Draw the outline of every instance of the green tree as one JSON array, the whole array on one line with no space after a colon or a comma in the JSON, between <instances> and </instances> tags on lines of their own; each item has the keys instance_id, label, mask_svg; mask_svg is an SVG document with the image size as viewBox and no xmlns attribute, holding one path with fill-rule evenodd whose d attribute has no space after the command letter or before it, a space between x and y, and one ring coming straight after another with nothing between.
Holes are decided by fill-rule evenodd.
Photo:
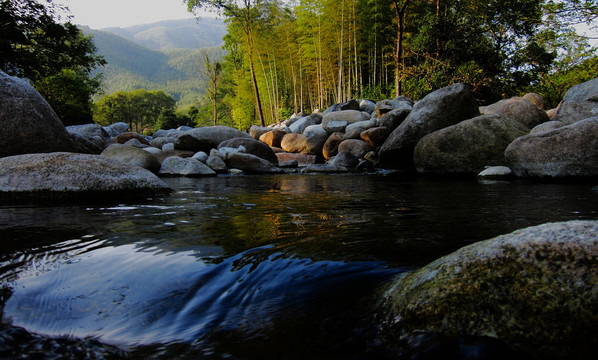
<instances>
[{"instance_id":1,"label":"green tree","mask_svg":"<svg viewBox=\"0 0 598 360\"><path fill-rule=\"evenodd\" d=\"M166 110L174 110L176 102L175 99L160 90L147 91L144 89L138 89L128 92L120 91L113 94L104 96L95 104L94 113L94 121L99 124L104 125L108 125L117 122L124 122L128 123L131 130L142 133L144 130L153 128L161 114Z\"/></svg>"},{"instance_id":2,"label":"green tree","mask_svg":"<svg viewBox=\"0 0 598 360\"><path fill-rule=\"evenodd\" d=\"M98 91L100 86L99 78L89 78L90 71L99 65L105 64L103 59L95 54L96 49L90 37L85 37L75 25L68 23L62 24L58 23L57 8L50 0L44 3L31 0L3 0L0 4L0 68L8 74L30 79L32 83L48 101L65 124L81 123L91 121L89 117L91 104L91 95ZM87 95L88 99L81 99Z\"/></svg>"},{"instance_id":3,"label":"green tree","mask_svg":"<svg viewBox=\"0 0 598 360\"><path fill-rule=\"evenodd\" d=\"M238 24L244 33L248 55L248 59L252 88L255 101L256 114L262 126L265 126L260 93L258 86L255 70L254 59L254 24L260 15L263 2L260 0L185 0L188 5L189 11L194 11L195 9L206 8L222 12L225 17L230 21Z\"/></svg>"}]
</instances>

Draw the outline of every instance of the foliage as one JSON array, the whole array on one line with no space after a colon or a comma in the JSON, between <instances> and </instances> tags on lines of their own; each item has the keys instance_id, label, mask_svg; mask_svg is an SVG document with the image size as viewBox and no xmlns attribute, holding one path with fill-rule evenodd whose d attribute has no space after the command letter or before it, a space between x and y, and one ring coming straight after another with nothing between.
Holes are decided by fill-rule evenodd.
<instances>
[{"instance_id":1,"label":"foliage","mask_svg":"<svg viewBox=\"0 0 598 360\"><path fill-rule=\"evenodd\" d=\"M175 129L181 126L194 126L193 120L189 116L175 111L171 108L164 108L159 115L153 128L154 131L160 129L164 129L166 130L171 129Z\"/></svg>"},{"instance_id":2,"label":"foliage","mask_svg":"<svg viewBox=\"0 0 598 360\"><path fill-rule=\"evenodd\" d=\"M142 133L144 129L151 128L161 127L162 123L156 123L162 114L162 121L169 121L167 111L174 111L176 101L170 96L159 90L146 91L145 89L138 89L129 92L121 91L103 97L95 104L94 113L94 122L103 125L108 125L117 122L123 122L128 123L131 130Z\"/></svg>"},{"instance_id":3,"label":"foliage","mask_svg":"<svg viewBox=\"0 0 598 360\"><path fill-rule=\"evenodd\" d=\"M96 49L90 37L85 37L77 27L70 23L59 24L56 6L50 1L43 3L31 0L4 0L0 4L0 69L9 74L30 79L33 84L48 101L66 125L88 121L91 103L88 98L100 88L98 78L90 78L89 73L95 67L104 63L103 59L95 54Z\"/></svg>"}]
</instances>

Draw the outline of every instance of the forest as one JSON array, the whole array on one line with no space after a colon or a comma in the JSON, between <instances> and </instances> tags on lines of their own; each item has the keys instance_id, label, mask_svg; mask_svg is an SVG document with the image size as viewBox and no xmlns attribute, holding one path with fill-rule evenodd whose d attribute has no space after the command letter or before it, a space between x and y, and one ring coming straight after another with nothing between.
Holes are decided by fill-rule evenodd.
<instances>
[{"instance_id":1,"label":"forest","mask_svg":"<svg viewBox=\"0 0 598 360\"><path fill-rule=\"evenodd\" d=\"M384 99L402 95L417 100L434 90L460 81L472 89L481 105L532 91L541 94L552 108L557 106L567 88L598 75L598 57L595 37L598 31L598 2L591 0L293 0L184 0L190 12L201 9L214 11L227 25L223 49L198 51L196 62L201 65L193 76L204 85L206 95L204 100L187 108L179 107L175 116L169 99L168 107L144 117L138 127L148 129L174 123L178 118L183 124L232 126L244 130L254 124L266 125L279 122L296 113L310 113L353 98ZM102 106L113 101L91 101L100 89L101 78L92 74L93 69L106 63L97 55L92 36L86 36L71 23L60 24L52 1L5 0L0 3L0 26L3 36L0 40L0 68L10 74L29 78L55 109L65 124L90 122L92 112L94 120L109 121ZM114 98L129 99L151 93L138 91L127 95L105 94ZM159 114L164 112L162 122L157 123Z\"/></svg>"},{"instance_id":2,"label":"forest","mask_svg":"<svg viewBox=\"0 0 598 360\"><path fill-rule=\"evenodd\" d=\"M210 76L218 84L207 95L217 106L219 122L243 129L254 123L269 124L279 122L293 113L309 112L354 98L367 98L378 100L402 95L418 100L433 90L458 82L466 83L473 91L482 105L533 90L543 95L551 106L556 106L567 88L597 75L598 65L596 47L591 46L590 38L576 31L580 24L596 30L598 14L598 3L591 0L508 0L300 0L292 2L249 0L186 0L190 10L211 9L220 13L229 25L224 47L228 54L218 61L220 73Z\"/></svg>"}]
</instances>

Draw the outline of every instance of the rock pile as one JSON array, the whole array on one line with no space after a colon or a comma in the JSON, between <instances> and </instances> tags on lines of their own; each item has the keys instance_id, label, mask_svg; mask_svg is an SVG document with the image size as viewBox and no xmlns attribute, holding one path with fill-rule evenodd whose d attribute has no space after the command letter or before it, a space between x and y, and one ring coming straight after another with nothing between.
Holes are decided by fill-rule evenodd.
<instances>
[{"instance_id":1,"label":"rock pile","mask_svg":"<svg viewBox=\"0 0 598 360\"><path fill-rule=\"evenodd\" d=\"M462 84L454 84L433 92L416 103L403 96L376 102L368 100L352 100L306 116L294 116L280 124L267 127L252 126L248 133L224 126L159 130L149 137L130 132L126 123L118 123L103 127L95 124L64 127L44 99L25 81L0 73L0 123L6 131L0 157L30 153L68 152L94 154L146 169L161 176L212 176L225 173L270 174L275 173L373 171L377 169L394 169L425 174L500 176L568 178L567 177L598 177L598 78L571 88L551 121L544 109L543 99L537 93L508 99L480 108L470 91ZM501 167L494 171L485 169L495 166Z\"/></svg>"}]
</instances>

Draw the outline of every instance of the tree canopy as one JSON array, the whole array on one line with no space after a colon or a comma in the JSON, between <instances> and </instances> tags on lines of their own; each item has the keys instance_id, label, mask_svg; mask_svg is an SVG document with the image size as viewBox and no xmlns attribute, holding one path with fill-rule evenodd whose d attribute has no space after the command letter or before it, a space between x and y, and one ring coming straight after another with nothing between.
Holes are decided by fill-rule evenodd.
<instances>
[{"instance_id":1,"label":"tree canopy","mask_svg":"<svg viewBox=\"0 0 598 360\"><path fill-rule=\"evenodd\" d=\"M76 26L68 22L60 24L56 6L49 0L44 2L29 0L3 0L0 5L0 69L11 75L28 78L52 106L65 125L91 122L91 96L100 89L99 78L90 78L89 74L92 69L104 63L103 59L95 54L96 49L90 37L85 37Z\"/></svg>"}]
</instances>

